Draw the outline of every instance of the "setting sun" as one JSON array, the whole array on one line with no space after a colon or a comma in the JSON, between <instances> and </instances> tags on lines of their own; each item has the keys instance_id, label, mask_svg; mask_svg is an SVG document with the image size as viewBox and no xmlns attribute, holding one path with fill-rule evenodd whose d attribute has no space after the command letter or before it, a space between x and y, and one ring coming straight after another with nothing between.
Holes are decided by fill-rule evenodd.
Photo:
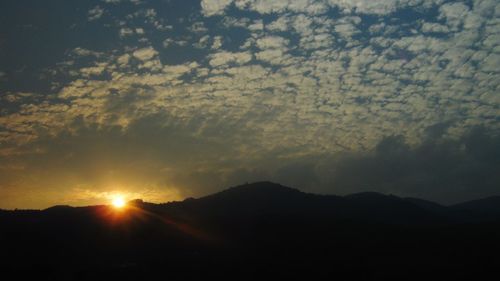
<instances>
[{"instance_id":1,"label":"setting sun","mask_svg":"<svg viewBox=\"0 0 500 281\"><path fill-rule=\"evenodd\" d=\"M113 197L112 203L113 207L117 208L119 209L124 207L126 203L125 202L124 198L119 196L118 196L114 198Z\"/></svg>"}]
</instances>

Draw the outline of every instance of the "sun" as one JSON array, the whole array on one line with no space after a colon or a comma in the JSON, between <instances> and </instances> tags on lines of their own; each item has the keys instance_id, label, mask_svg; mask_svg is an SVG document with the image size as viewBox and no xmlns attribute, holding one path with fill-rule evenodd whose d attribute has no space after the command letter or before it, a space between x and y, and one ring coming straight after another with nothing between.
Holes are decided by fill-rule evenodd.
<instances>
[{"instance_id":1,"label":"sun","mask_svg":"<svg viewBox=\"0 0 500 281\"><path fill-rule=\"evenodd\" d=\"M121 196L117 196L112 199L112 203L113 207L118 208L116 209L120 209L124 207L125 207L126 204L124 198Z\"/></svg>"}]
</instances>

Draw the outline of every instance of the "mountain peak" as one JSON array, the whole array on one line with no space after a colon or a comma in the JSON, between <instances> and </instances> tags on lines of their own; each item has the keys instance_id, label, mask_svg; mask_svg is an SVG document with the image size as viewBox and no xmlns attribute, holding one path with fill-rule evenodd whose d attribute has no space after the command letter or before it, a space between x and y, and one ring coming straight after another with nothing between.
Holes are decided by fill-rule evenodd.
<instances>
[{"instance_id":1,"label":"mountain peak","mask_svg":"<svg viewBox=\"0 0 500 281\"><path fill-rule=\"evenodd\" d=\"M201 198L184 202L192 206L204 206L214 211L218 210L222 213L232 212L233 213L245 212L251 213L255 211L286 209L294 209L290 206L301 206L305 200L309 199L309 195L298 190L268 181L261 182L249 183L237 186L231 187L223 191Z\"/></svg>"},{"instance_id":2,"label":"mountain peak","mask_svg":"<svg viewBox=\"0 0 500 281\"><path fill-rule=\"evenodd\" d=\"M261 182L247 183L229 188L225 191L232 190L246 191L250 191L277 192L300 192L299 190L285 186L284 186L280 184L269 181L259 181Z\"/></svg>"},{"instance_id":3,"label":"mountain peak","mask_svg":"<svg viewBox=\"0 0 500 281\"><path fill-rule=\"evenodd\" d=\"M391 195L386 195L381 193L369 191L365 192L361 192L348 195L345 196L345 198L358 199L378 199L392 197Z\"/></svg>"},{"instance_id":4,"label":"mountain peak","mask_svg":"<svg viewBox=\"0 0 500 281\"><path fill-rule=\"evenodd\" d=\"M252 199L256 200L264 198L268 199L275 198L281 198L291 196L303 195L304 193L296 189L284 186L280 184L275 183L268 181L263 181L261 182L247 183L245 184L231 187L225 190L208 196L203 198L214 198L237 199L246 199L250 200Z\"/></svg>"}]
</instances>

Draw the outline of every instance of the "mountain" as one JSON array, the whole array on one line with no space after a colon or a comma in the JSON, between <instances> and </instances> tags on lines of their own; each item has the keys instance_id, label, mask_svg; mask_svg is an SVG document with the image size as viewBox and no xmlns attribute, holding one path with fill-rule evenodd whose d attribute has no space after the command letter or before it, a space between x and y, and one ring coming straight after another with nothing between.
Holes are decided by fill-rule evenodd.
<instances>
[{"instance_id":1,"label":"mountain","mask_svg":"<svg viewBox=\"0 0 500 281\"><path fill-rule=\"evenodd\" d=\"M485 198L466 202L453 205L451 208L459 210L477 212L487 214L491 214L500 215L500 196L495 196L493 197Z\"/></svg>"},{"instance_id":2,"label":"mountain","mask_svg":"<svg viewBox=\"0 0 500 281\"><path fill-rule=\"evenodd\" d=\"M14 274L16 280L30 278L38 280L141 280L161 279L178 280L207 278L249 280L274 278L279 279L291 279L302 276L309 281L325 277L336 280L459 280L463 278L474 279L498 268L500 261L497 254L500 249L500 225L494 198L460 204L448 207L424 200L372 193L363 193L341 196L311 194L270 182L261 182L237 186L209 196L162 204L154 204L136 200L129 202L128 207L120 211L108 206L93 206L83 207L57 206L39 211L0 211L0 242L5 259L0 265L0 271L5 275Z\"/></svg>"},{"instance_id":3,"label":"mountain","mask_svg":"<svg viewBox=\"0 0 500 281\"><path fill-rule=\"evenodd\" d=\"M500 195L491 197L475 200L470 201L457 204L450 206L450 210L451 209L457 212L461 213L462 217L466 217L473 221L491 221L493 220L500 221Z\"/></svg>"},{"instance_id":4,"label":"mountain","mask_svg":"<svg viewBox=\"0 0 500 281\"><path fill-rule=\"evenodd\" d=\"M447 207L437 203L430 201L417 198L414 198L408 197L403 199L414 204L422 208L432 212L438 212L436 213L444 212L450 208L447 208Z\"/></svg>"},{"instance_id":5,"label":"mountain","mask_svg":"<svg viewBox=\"0 0 500 281\"><path fill-rule=\"evenodd\" d=\"M232 187L211 195L197 199L191 198L182 202L175 202L162 205L165 210L173 211L180 210L193 216L212 217L219 219L228 218L239 218L243 216L283 216L288 215L298 217L325 217L331 220L345 220L407 225L418 224L429 224L473 222L474 218L462 211L473 209L466 203L449 207L425 200L414 198L402 198L392 195L386 195L374 192L366 192L353 194L345 196L325 195L306 193L295 189L270 182L259 182ZM496 213L494 198L483 200L492 201L490 209L481 208L482 216L474 217L482 221L486 219L493 220L500 216L500 212ZM476 204L482 206L483 199ZM474 211L480 211L478 206ZM471 206L476 201L471 201Z\"/></svg>"}]
</instances>

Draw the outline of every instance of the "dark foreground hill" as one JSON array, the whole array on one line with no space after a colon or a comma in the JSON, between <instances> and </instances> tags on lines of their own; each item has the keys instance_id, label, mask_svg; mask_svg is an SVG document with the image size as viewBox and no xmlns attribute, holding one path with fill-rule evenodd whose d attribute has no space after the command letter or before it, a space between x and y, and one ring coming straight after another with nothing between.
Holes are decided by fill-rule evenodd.
<instances>
[{"instance_id":1,"label":"dark foreground hill","mask_svg":"<svg viewBox=\"0 0 500 281\"><path fill-rule=\"evenodd\" d=\"M214 278L218 280L304 279L310 280L479 280L490 274L498 274L500 267L500 199L494 197L447 207L431 202L413 198L402 198L374 193L361 193L343 197L337 196L308 194L273 183L263 182L235 187L207 197L164 204L150 204L138 200L130 202L127 208L119 211L107 206L77 207L57 206L41 211L0 211L1 275L2 280L120 280L196 280Z\"/></svg>"}]
</instances>

